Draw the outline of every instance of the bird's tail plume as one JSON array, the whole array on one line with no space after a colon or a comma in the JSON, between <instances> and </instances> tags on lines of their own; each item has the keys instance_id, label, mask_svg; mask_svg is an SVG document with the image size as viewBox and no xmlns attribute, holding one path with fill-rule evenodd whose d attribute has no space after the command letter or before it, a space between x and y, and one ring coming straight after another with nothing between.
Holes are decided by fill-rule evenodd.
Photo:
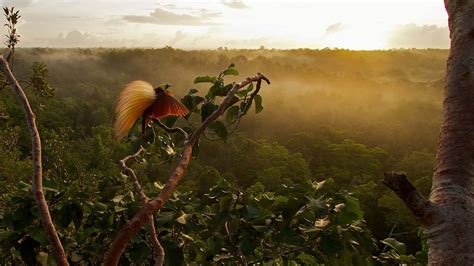
<instances>
[{"instance_id":1,"label":"bird's tail plume","mask_svg":"<svg viewBox=\"0 0 474 266\"><path fill-rule=\"evenodd\" d=\"M137 80L127 84L120 94L117 101L115 110L116 116L116 120L114 126L115 129L114 138L119 141L126 136L136 121L142 114L145 110L153 104L156 98L156 95L152 85L146 81Z\"/></svg>"}]
</instances>

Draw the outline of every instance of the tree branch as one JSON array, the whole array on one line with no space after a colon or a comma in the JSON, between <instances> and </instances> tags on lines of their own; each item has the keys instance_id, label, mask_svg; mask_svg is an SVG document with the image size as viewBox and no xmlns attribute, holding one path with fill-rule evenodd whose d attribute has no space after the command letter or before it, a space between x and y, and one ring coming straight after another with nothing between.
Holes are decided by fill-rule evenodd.
<instances>
[{"instance_id":1,"label":"tree branch","mask_svg":"<svg viewBox=\"0 0 474 266\"><path fill-rule=\"evenodd\" d=\"M48 236L49 240L53 246L54 253L56 258L56 263L59 265L69 265L63 248L53 223L43 191L42 180L42 170L41 141L38 129L37 128L35 119L35 115L30 105L27 97L11 70L8 63L2 55L0 55L0 62L2 70L7 80L11 85L12 88L15 92L23 108L28 125L32 141L33 157L33 178L31 190L34 195L34 197L39 208L40 218Z\"/></svg>"},{"instance_id":2,"label":"tree branch","mask_svg":"<svg viewBox=\"0 0 474 266\"><path fill-rule=\"evenodd\" d=\"M186 141L187 140L189 139L188 133L183 129L179 127L175 127L171 128L162 123L159 119L154 119L154 120L158 125L158 126L164 130L169 133L182 133Z\"/></svg>"},{"instance_id":3,"label":"tree branch","mask_svg":"<svg viewBox=\"0 0 474 266\"><path fill-rule=\"evenodd\" d=\"M229 104L232 98L237 91L249 84L263 79L270 85L270 81L263 75L259 73L256 76L248 78L241 82L234 85L217 109L196 129L185 143L180 162L170 176L167 182L157 197L152 200L147 202L143 208L120 230L117 236L111 245L106 255L104 263L106 266L111 265L117 265L120 258L128 243L138 232L146 222L148 216L157 212L171 196L176 187L184 174L192 156L192 148L207 127L220 116L221 116Z\"/></svg>"},{"instance_id":4,"label":"tree branch","mask_svg":"<svg viewBox=\"0 0 474 266\"><path fill-rule=\"evenodd\" d=\"M154 217L152 213L148 218L148 222L147 229L150 235L151 241L154 251L155 262L155 266L162 266L164 261L165 253L164 249L160 243L157 236L156 229L154 223ZM126 162L131 159L134 159L140 155L145 150L141 145L140 148L135 154L127 156L119 161L124 170L127 174L133 181L135 189L139 195L142 203L144 205L147 203L148 199L135 173L131 168L127 166Z\"/></svg>"},{"instance_id":5,"label":"tree branch","mask_svg":"<svg viewBox=\"0 0 474 266\"><path fill-rule=\"evenodd\" d=\"M384 178L383 183L389 188L396 193L399 198L404 201L406 205L410 210L416 217L420 222L424 223L428 222L427 215L432 208L430 203L410 182L403 173L393 172L384 173Z\"/></svg>"}]
</instances>

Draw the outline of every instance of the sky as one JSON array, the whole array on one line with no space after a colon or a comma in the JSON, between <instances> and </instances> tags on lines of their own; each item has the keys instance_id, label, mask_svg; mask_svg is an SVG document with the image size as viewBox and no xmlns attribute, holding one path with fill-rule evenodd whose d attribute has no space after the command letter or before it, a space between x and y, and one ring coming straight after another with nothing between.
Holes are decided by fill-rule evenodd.
<instances>
[{"instance_id":1,"label":"sky","mask_svg":"<svg viewBox=\"0 0 474 266\"><path fill-rule=\"evenodd\" d=\"M273 0L197 0L193 1L115 0L0 0L3 6L16 6L23 16L17 28L21 36L19 47L159 47L170 46L183 49L215 49L219 47L255 49L261 47L283 49L306 48L316 49L327 48L341 48L357 50L367 50L401 48L449 48L449 33L447 27L447 16L442 0Z\"/></svg>"}]
</instances>

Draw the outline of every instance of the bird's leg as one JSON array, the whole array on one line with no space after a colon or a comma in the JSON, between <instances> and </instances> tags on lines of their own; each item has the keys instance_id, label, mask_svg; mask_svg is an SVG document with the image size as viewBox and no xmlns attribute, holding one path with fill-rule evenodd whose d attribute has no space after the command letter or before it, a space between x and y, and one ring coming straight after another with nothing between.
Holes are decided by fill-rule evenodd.
<instances>
[{"instance_id":1,"label":"bird's leg","mask_svg":"<svg viewBox=\"0 0 474 266\"><path fill-rule=\"evenodd\" d=\"M146 111L145 111L142 116L142 135L145 135L145 131L148 124L148 115Z\"/></svg>"}]
</instances>

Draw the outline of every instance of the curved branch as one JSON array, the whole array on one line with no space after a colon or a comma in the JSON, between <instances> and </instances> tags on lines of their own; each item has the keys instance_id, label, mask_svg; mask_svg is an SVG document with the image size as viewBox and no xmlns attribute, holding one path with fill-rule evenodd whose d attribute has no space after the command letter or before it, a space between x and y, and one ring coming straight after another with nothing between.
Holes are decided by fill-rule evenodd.
<instances>
[{"instance_id":1,"label":"curved branch","mask_svg":"<svg viewBox=\"0 0 474 266\"><path fill-rule=\"evenodd\" d=\"M27 97L11 70L8 63L2 55L0 55L0 62L2 70L8 82L10 83L12 88L15 92L23 108L26 117L32 141L33 157L33 180L31 190L39 208L40 218L49 238L54 250L56 261L58 265L69 265L63 248L53 223L43 191L42 180L42 170L41 141L38 129L37 128L35 119L35 115L30 105Z\"/></svg>"},{"instance_id":2,"label":"curved branch","mask_svg":"<svg viewBox=\"0 0 474 266\"><path fill-rule=\"evenodd\" d=\"M270 81L263 75L259 73L256 76L248 78L241 82L234 85L217 109L192 133L189 139L185 143L180 162L170 176L167 182L157 197L152 200L147 202L143 208L125 225L124 225L111 245L106 255L104 263L106 266L111 265L117 265L120 258L128 243L138 232L144 225L147 221L148 216L157 212L171 196L179 182L183 176L192 157L192 148L207 127L220 116L221 116L229 104L232 98L237 91L249 84L260 80L264 80L270 85Z\"/></svg>"},{"instance_id":3,"label":"curved branch","mask_svg":"<svg viewBox=\"0 0 474 266\"><path fill-rule=\"evenodd\" d=\"M188 133L183 129L179 127L175 127L171 128L162 123L159 119L154 119L154 120L158 125L158 126L164 130L169 133L180 133L184 136L185 140L188 140L189 138Z\"/></svg>"},{"instance_id":4,"label":"curved branch","mask_svg":"<svg viewBox=\"0 0 474 266\"><path fill-rule=\"evenodd\" d=\"M140 199L143 205L147 204L148 199L135 173L131 168L127 166L126 162L131 159L134 159L140 155L145 150L141 145L140 148L135 154L127 156L121 160L120 159L120 163L127 175L133 179L135 190L139 193ZM148 218L148 224L147 229L150 235L152 245L154 249L155 257L155 265L159 266L163 265L165 254L164 248L163 248L158 239L154 222L154 216L151 214Z\"/></svg>"}]
</instances>

